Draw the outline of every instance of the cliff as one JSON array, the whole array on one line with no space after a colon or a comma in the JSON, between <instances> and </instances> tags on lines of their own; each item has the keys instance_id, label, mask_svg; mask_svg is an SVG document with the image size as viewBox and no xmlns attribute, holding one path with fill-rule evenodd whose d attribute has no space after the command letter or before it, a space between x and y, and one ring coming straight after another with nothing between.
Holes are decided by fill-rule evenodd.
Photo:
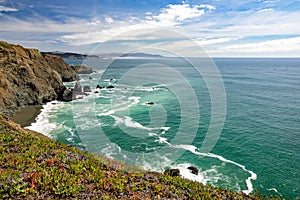
<instances>
[{"instance_id":1,"label":"cliff","mask_svg":"<svg viewBox=\"0 0 300 200\"><path fill-rule=\"evenodd\" d=\"M57 99L62 99L63 94L66 89L62 81L75 81L77 76L75 69L67 65L61 57L50 55L42 55L37 49L28 49L18 45L9 44L5 42L0 42L0 114L10 115L19 107L30 105L39 105L46 102Z\"/></svg>"}]
</instances>

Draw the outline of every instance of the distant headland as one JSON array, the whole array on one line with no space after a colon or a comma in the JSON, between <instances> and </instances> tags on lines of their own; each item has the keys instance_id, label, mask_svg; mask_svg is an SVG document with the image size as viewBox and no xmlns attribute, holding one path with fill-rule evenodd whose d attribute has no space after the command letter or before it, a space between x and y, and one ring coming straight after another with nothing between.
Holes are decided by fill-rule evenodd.
<instances>
[{"instance_id":1,"label":"distant headland","mask_svg":"<svg viewBox=\"0 0 300 200\"><path fill-rule=\"evenodd\" d=\"M164 56L157 54L153 54L137 52L133 53L123 53L125 54L119 53L113 53L97 54L93 55L87 54L83 54L70 52L54 51L52 52L41 52L42 54L47 55L51 55L60 56L61 58L68 59L99 59L118 58L116 57L124 58L128 57L143 58L163 58Z\"/></svg>"}]
</instances>

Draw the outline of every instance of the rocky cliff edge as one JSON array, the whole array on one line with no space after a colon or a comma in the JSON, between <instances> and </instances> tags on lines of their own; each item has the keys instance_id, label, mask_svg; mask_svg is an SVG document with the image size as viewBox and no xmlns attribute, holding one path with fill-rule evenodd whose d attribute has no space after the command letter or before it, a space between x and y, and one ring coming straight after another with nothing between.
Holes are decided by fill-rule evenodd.
<instances>
[{"instance_id":1,"label":"rocky cliff edge","mask_svg":"<svg viewBox=\"0 0 300 200\"><path fill-rule=\"evenodd\" d=\"M58 99L58 100L62 99L63 94L66 88L63 84L63 81L74 81L77 77L75 69L66 64L61 57L47 54L43 55L36 49L30 49L0 41L0 114L10 115L20 107L28 105L39 105L52 100Z\"/></svg>"}]
</instances>

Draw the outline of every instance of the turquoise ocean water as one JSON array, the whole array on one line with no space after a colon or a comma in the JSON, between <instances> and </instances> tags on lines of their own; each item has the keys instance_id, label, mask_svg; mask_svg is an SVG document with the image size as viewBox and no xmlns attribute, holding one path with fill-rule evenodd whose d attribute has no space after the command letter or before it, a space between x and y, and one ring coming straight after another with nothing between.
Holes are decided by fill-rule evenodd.
<instances>
[{"instance_id":1,"label":"turquoise ocean water","mask_svg":"<svg viewBox=\"0 0 300 200\"><path fill-rule=\"evenodd\" d=\"M214 61L220 73L225 90L226 100L223 105L226 109L223 128L219 137L215 138L216 143L210 152L201 152L200 148L206 136L209 127L216 124L211 124L213 99L209 89L210 85L205 81L205 77L198 73L187 61L176 58L163 58L159 59L132 59L104 60L96 59L84 60L65 60L70 64L86 64L96 70L92 75L80 75L80 82L82 86L88 85L93 89L90 94L72 102L51 102L44 106L42 113L38 117L36 123L32 124L29 128L42 132L62 142L74 145L85 150L100 153L112 158L139 165L152 170L161 171L166 167L172 167L179 168L185 177L204 183L247 193L257 190L266 195L277 195L288 198L300 198L300 59L258 59L216 58ZM198 176L191 174L186 168L190 165L197 166L201 172ZM104 86L112 85L116 88L110 89L96 89L97 84ZM65 83L69 87L73 87L75 83ZM191 58L194 63L201 62L195 58ZM163 71L158 67L170 67ZM181 84L189 86L182 90ZM210 74L211 78L216 78L215 74ZM217 123L222 123L222 119L217 119ZM194 121L199 118L195 127ZM147 105L151 101L155 105Z\"/></svg>"}]
</instances>

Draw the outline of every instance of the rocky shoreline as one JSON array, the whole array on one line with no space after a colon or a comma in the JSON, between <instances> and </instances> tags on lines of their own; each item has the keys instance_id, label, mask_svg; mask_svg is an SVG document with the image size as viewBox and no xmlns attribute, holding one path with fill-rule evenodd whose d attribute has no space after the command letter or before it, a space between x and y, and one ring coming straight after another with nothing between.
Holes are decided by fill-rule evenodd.
<instances>
[{"instance_id":1,"label":"rocky shoreline","mask_svg":"<svg viewBox=\"0 0 300 200\"><path fill-rule=\"evenodd\" d=\"M52 140L38 133L23 128L9 120L6 116L13 116L18 110L15 121L22 125L29 123L38 115L42 104L54 100L72 101L79 94L84 94L91 91L90 86L81 87L78 81L74 89L66 88L62 82L78 80L77 73L91 73L93 69L69 66L60 57L41 53L35 49L30 49L0 41L0 137L0 150L3 152L0 157L3 162L0 166L0 199L92 199L96 198L107 199L267 199L258 195L247 195L204 185L200 183L187 180L181 177L179 169L167 169L164 173L148 172L133 166L128 166L123 163L107 159L100 156L90 154ZM192 165L187 168L194 174L198 175L198 169ZM113 85L104 87L97 84L96 89L114 89ZM154 105L154 102L148 102L147 105Z\"/></svg>"},{"instance_id":2,"label":"rocky shoreline","mask_svg":"<svg viewBox=\"0 0 300 200\"><path fill-rule=\"evenodd\" d=\"M66 64L61 57L47 54L42 54L36 49L30 49L0 41L0 114L8 116L12 116L21 107L33 105L40 105L53 100L64 100L64 94L67 88L64 86L63 82L74 81L78 79L77 72L75 68Z\"/></svg>"}]
</instances>

